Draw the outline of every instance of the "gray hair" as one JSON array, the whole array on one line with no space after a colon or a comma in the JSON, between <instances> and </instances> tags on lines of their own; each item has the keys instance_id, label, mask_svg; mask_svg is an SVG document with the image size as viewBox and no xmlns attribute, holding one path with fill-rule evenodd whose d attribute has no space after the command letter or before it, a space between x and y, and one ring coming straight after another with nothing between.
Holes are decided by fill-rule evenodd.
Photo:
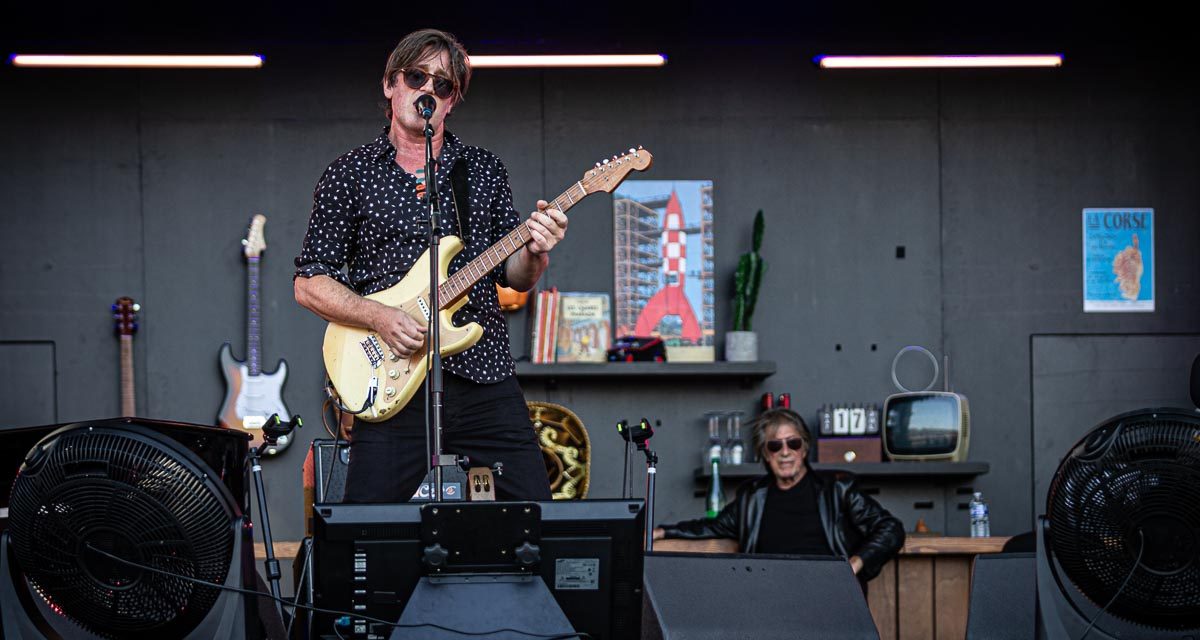
<instances>
[{"instance_id":1,"label":"gray hair","mask_svg":"<svg viewBox=\"0 0 1200 640\"><path fill-rule=\"evenodd\" d=\"M809 430L803 418L796 412L787 408L777 407L763 412L751 424L752 430L753 446L764 466L770 470L767 459L766 443L782 425L787 424L793 426L799 433L805 447L811 450L812 438Z\"/></svg>"}]
</instances>

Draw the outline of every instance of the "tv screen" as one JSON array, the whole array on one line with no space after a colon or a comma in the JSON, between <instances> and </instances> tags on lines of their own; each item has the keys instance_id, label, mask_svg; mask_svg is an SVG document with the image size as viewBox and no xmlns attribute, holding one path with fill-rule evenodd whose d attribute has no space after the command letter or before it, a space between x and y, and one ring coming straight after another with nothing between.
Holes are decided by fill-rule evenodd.
<instances>
[{"instance_id":1,"label":"tv screen","mask_svg":"<svg viewBox=\"0 0 1200 640\"><path fill-rule=\"evenodd\" d=\"M898 393L889 397L885 403L884 438L888 455L894 459L961 459L965 457L967 426L967 400L958 394L941 392Z\"/></svg>"},{"instance_id":2,"label":"tv screen","mask_svg":"<svg viewBox=\"0 0 1200 640\"><path fill-rule=\"evenodd\" d=\"M573 628L599 639L639 638L641 625L644 515L642 500L588 500L539 502L542 511L539 573ZM321 608L357 613L389 621L398 621L423 572L420 503L398 504L319 504L314 507L313 564L313 604ZM340 630L346 640L388 636L392 630L351 617L350 631ZM313 638L338 638L333 625L338 616L315 613L312 620Z\"/></svg>"}]
</instances>

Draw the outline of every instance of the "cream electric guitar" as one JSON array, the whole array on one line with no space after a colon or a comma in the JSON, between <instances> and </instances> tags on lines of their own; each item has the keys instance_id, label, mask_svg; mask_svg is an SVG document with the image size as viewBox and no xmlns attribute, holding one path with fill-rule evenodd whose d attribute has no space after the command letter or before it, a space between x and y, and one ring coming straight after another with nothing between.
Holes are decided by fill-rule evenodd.
<instances>
[{"instance_id":1,"label":"cream electric guitar","mask_svg":"<svg viewBox=\"0 0 1200 640\"><path fill-rule=\"evenodd\" d=\"M376 332L331 322L326 331L323 346L323 357L328 377L343 406L367 422L383 421L404 407L419 388L426 376L427 344L406 359L392 352ZM464 247L459 237L447 236L441 241L437 258L439 275L439 307L437 315L440 326L442 356L455 355L473 346L482 337L482 327L474 322L461 327L453 325L451 316L467 303L467 294L474 284L532 239L527 222L519 225L510 233L451 276L447 274L450 262ZM651 166L652 154L639 148L601 163L585 172L581 179L552 201L550 206L565 212L591 193L612 191L633 171L643 171ZM428 277L430 256L427 249L397 285L365 297L402 310L427 326L433 315L430 310Z\"/></svg>"},{"instance_id":2,"label":"cream electric guitar","mask_svg":"<svg viewBox=\"0 0 1200 640\"><path fill-rule=\"evenodd\" d=\"M260 262L262 253L266 246L264 232L266 217L260 213L252 218L246 238L242 242L247 264L247 318L246 361L239 361L233 357L230 344L224 343L219 354L220 366L226 382L226 394L218 415L218 423L223 427L247 431L254 436L250 446L261 447L260 454L268 457L277 455L289 446L292 439L291 435L280 436L274 446L262 447L264 443L262 427L273 414L278 414L281 421L288 422L291 416L282 399L282 388L287 378L287 362L281 359L274 373L266 373L261 370L261 326L259 296Z\"/></svg>"}]
</instances>

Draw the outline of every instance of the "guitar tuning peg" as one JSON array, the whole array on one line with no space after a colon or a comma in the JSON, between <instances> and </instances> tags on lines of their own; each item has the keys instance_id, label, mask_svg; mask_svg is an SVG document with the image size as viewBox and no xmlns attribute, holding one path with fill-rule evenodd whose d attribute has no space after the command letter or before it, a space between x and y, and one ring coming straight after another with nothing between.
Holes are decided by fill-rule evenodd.
<instances>
[{"instance_id":1,"label":"guitar tuning peg","mask_svg":"<svg viewBox=\"0 0 1200 640\"><path fill-rule=\"evenodd\" d=\"M606 165L609 163L609 158L608 160L607 158L603 160L603 164Z\"/></svg>"},{"instance_id":2,"label":"guitar tuning peg","mask_svg":"<svg viewBox=\"0 0 1200 640\"><path fill-rule=\"evenodd\" d=\"M638 150L642 150L644 146L640 145L638 146Z\"/></svg>"},{"instance_id":3,"label":"guitar tuning peg","mask_svg":"<svg viewBox=\"0 0 1200 640\"><path fill-rule=\"evenodd\" d=\"M633 154L637 152L636 151L634 148L630 148L628 152L629 153Z\"/></svg>"},{"instance_id":4,"label":"guitar tuning peg","mask_svg":"<svg viewBox=\"0 0 1200 640\"><path fill-rule=\"evenodd\" d=\"M136 303L135 303L132 308L134 312L139 312L141 308L140 304Z\"/></svg>"},{"instance_id":5,"label":"guitar tuning peg","mask_svg":"<svg viewBox=\"0 0 1200 640\"><path fill-rule=\"evenodd\" d=\"M600 168L601 167L601 163L600 162L596 162L595 165L596 168Z\"/></svg>"}]
</instances>

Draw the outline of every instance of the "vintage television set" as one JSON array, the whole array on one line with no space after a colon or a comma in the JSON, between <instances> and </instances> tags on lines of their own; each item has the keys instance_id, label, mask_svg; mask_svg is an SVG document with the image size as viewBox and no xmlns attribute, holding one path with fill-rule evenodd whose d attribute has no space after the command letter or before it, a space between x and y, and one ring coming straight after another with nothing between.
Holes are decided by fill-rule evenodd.
<instances>
[{"instance_id":1,"label":"vintage television set","mask_svg":"<svg viewBox=\"0 0 1200 640\"><path fill-rule=\"evenodd\" d=\"M892 394L884 403L882 436L885 455L891 460L904 461L966 461L968 447L970 417L967 398L960 394L949 392L923 391Z\"/></svg>"},{"instance_id":2,"label":"vintage television set","mask_svg":"<svg viewBox=\"0 0 1200 640\"><path fill-rule=\"evenodd\" d=\"M642 500L541 501L540 563L538 572L572 627L598 640L640 638L642 603L644 513ZM318 504L314 506L312 600L316 608L356 613L388 621L398 621L423 572L420 503L397 504ZM382 625L350 616L350 625L334 629L339 616L316 613L311 621L311 639L364 640L375 637L388 638L391 630Z\"/></svg>"}]
</instances>

